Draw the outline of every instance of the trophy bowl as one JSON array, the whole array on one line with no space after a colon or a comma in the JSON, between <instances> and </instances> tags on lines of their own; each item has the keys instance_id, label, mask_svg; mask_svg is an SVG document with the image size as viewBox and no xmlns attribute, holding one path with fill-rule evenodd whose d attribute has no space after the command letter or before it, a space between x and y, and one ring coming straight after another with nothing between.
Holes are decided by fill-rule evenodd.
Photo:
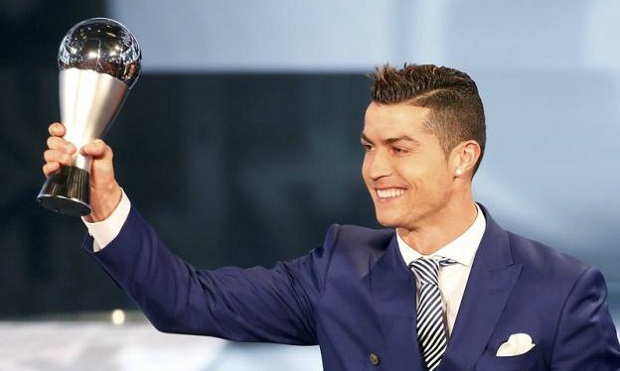
<instances>
[{"instance_id":1,"label":"trophy bowl","mask_svg":"<svg viewBox=\"0 0 620 371\"><path fill-rule=\"evenodd\" d=\"M117 21L105 18L93 18L81 22L72 27L62 40L58 54L59 78L59 94L61 121L66 130L64 138L75 145L78 149L70 166L62 166L58 171L47 178L37 198L39 205L61 214L73 216L82 216L91 214L89 180L92 159L79 153L80 148L96 139L103 137L121 108L129 91L139 77L141 66L141 50L137 41L130 31Z\"/></svg>"}]
</instances>

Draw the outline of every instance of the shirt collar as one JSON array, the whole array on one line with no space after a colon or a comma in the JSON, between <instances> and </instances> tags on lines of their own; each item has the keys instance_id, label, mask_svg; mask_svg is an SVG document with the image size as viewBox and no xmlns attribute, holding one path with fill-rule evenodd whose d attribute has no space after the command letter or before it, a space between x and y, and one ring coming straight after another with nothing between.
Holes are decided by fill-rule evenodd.
<instances>
[{"instance_id":1,"label":"shirt collar","mask_svg":"<svg viewBox=\"0 0 620 371\"><path fill-rule=\"evenodd\" d=\"M473 223L465 232L433 254L426 257L432 257L439 256L451 259L465 266L471 267L478 247L481 241L486 228L486 220L482 211L478 204L475 204L477 209L477 216ZM396 232L398 246L402 257L407 265L423 256L407 244Z\"/></svg>"}]
</instances>

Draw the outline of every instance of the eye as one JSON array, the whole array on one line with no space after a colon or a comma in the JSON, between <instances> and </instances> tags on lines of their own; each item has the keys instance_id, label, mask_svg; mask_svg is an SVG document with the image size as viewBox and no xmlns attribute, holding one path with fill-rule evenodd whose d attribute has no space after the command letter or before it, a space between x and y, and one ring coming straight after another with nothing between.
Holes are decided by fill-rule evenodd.
<instances>
[{"instance_id":1,"label":"eye","mask_svg":"<svg viewBox=\"0 0 620 371\"><path fill-rule=\"evenodd\" d=\"M366 152L370 152L372 149L373 148L371 144L364 142L363 143L362 141L361 146L364 150Z\"/></svg>"},{"instance_id":2,"label":"eye","mask_svg":"<svg viewBox=\"0 0 620 371\"><path fill-rule=\"evenodd\" d=\"M398 154L404 154L409 152L408 149L401 147L392 147L391 149L393 153Z\"/></svg>"}]
</instances>

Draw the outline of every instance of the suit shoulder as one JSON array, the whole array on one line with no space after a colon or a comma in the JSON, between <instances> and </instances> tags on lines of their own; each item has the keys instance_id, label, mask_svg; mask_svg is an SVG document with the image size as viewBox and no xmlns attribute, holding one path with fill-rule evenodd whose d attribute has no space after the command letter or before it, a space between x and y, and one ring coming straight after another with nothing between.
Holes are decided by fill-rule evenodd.
<instances>
[{"instance_id":1,"label":"suit shoulder","mask_svg":"<svg viewBox=\"0 0 620 371\"><path fill-rule=\"evenodd\" d=\"M533 274L546 276L550 278L558 279L562 278L572 280L579 278L584 272L592 267L588 264L576 258L540 242L526 238L510 232L508 232L514 261L523 265L525 270Z\"/></svg>"},{"instance_id":2,"label":"suit shoulder","mask_svg":"<svg viewBox=\"0 0 620 371\"><path fill-rule=\"evenodd\" d=\"M337 276L341 275L344 272L355 273L358 277L362 277L368 274L369 267L388 251L389 247L393 245L396 231L393 229L375 229L352 225L343 225L333 224L329 229L322 249L320 250L329 258L324 260L326 263L326 269Z\"/></svg>"},{"instance_id":3,"label":"suit shoulder","mask_svg":"<svg viewBox=\"0 0 620 371\"><path fill-rule=\"evenodd\" d=\"M327 231L326 242L331 242L331 244L343 244L345 245L358 244L362 245L367 244L373 245L378 244L387 244L394 236L396 232L392 229L376 229L354 225L348 225L332 224Z\"/></svg>"}]
</instances>

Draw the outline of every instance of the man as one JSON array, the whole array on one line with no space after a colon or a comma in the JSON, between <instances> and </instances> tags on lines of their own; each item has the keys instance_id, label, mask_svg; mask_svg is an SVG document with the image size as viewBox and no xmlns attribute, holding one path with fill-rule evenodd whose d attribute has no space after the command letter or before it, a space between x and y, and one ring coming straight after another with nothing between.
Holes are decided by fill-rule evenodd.
<instances>
[{"instance_id":1,"label":"man","mask_svg":"<svg viewBox=\"0 0 620 371\"><path fill-rule=\"evenodd\" d=\"M320 345L324 366L326 371L361 370L620 370L620 351L616 332L607 308L605 281L598 270L547 247L501 229L484 207L473 202L472 181L485 149L485 124L483 108L474 80L461 71L429 65L407 66L399 70L386 66L377 70L361 138L365 153L362 174L375 206L377 220L388 229L374 230L353 226L331 225L323 246L293 261L277 264L273 269L229 267L211 271L195 269L171 253L129 201L114 178L111 149L99 139L80 150L94 158L91 174L91 201L93 213L85 219L90 235L83 245L124 290L128 292L160 331L210 335L234 340ZM62 139L64 128L58 123L51 125L43 172L48 176L70 161L77 148Z\"/></svg>"}]
</instances>

